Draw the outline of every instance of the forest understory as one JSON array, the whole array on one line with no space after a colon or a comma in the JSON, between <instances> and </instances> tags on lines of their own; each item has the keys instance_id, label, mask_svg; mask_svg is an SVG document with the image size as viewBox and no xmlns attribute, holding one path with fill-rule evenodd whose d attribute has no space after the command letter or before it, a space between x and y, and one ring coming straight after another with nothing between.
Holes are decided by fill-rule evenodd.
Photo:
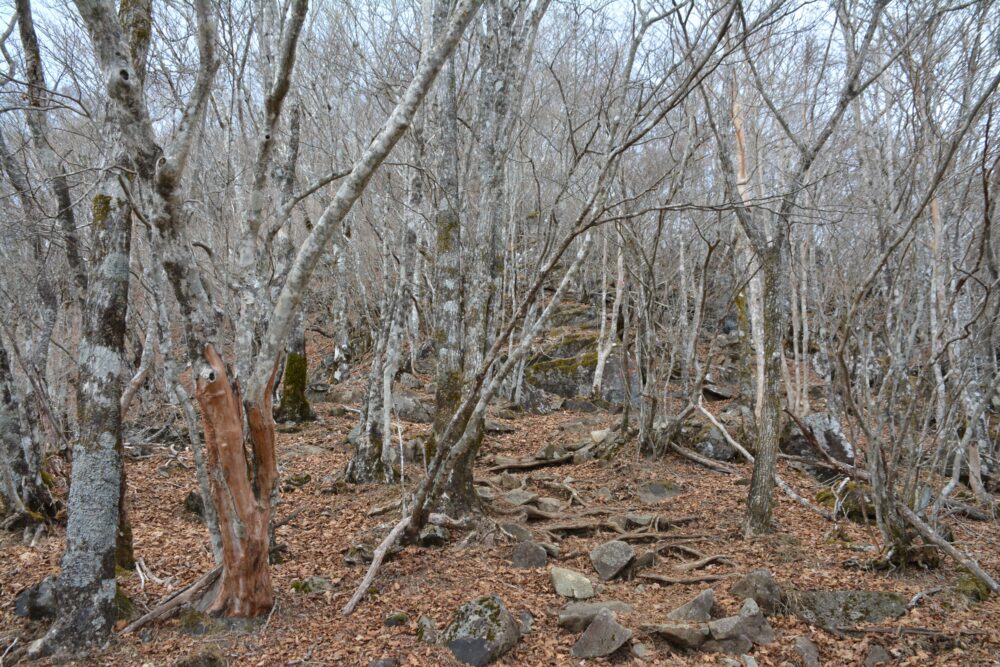
<instances>
[{"instance_id":1,"label":"forest understory","mask_svg":"<svg viewBox=\"0 0 1000 667\"><path fill-rule=\"evenodd\" d=\"M641 456L632 440L611 460L569 461L528 471L498 471L496 467L532 459L545 446L571 447L620 424L621 414L583 402L588 412L561 409L546 415L518 414L502 407L491 409L490 425L476 467L476 485L490 500L484 503L485 531L452 530L443 545L407 547L385 562L372 589L351 617L340 613L365 571L358 545L370 551L398 517L399 485L345 485L341 478L352 452L346 436L355 425L364 383L356 379L334 387L314 403L317 421L277 427L281 498L275 512L277 545L271 570L277 600L272 611L257 621L227 621L188 611L112 639L108 647L72 665L369 665L380 659L396 659L400 665L460 665L448 647L424 639L417 622L426 615L440 634L463 603L496 593L522 625L520 641L495 665L582 665L570 652L582 633L559 626L560 611L574 600L556 594L548 570L559 566L583 573L595 583L595 596L585 602L616 600L632 607L615 615L633 634L620 649L595 664L739 665L739 655L681 650L648 628L707 588L715 589L715 618L737 614L743 599L729 590L750 572L765 567L783 589L813 591L858 590L898 593L907 605L903 616L824 630L786 610L768 616L777 638L749 652L760 665L805 665L796 643L808 637L822 665L994 665L1000 648L1000 598L979 599L980 586L947 558L937 558L937 567L878 568L880 536L874 524L841 516L833 523L778 494L773 535L744 540L742 526L752 465L732 461L735 474L716 473L672 453L654 461ZM188 496L198 490L191 450L154 443L132 448L127 461L135 549L142 573L118 570L118 585L130 602L116 626L118 630L214 567L203 524ZM58 527L27 542L8 532L0 542L0 645L14 655L48 625L14 616L15 596L47 574L57 574L64 536ZM991 572L1000 571L1000 525L951 515L954 542ZM588 555L594 547L624 536L640 555L659 549L657 557L625 577L601 582ZM511 524L530 531L532 541L557 543L559 554L541 568L513 568L512 551L526 537ZM784 460L779 474L807 499L831 487ZM669 491L661 501L639 496L651 484L661 484ZM427 434L429 425L402 423L406 440ZM705 407L717 415L733 402L715 397ZM554 517L526 516L525 505L545 508ZM665 575L691 583L660 583L643 575ZM660 517L661 526L637 524L644 517ZM558 526L574 523L593 527L561 531ZM510 490L525 490L531 495L507 497ZM530 614L530 631L523 626L522 614ZM702 556L718 559L695 568Z\"/></svg>"}]
</instances>

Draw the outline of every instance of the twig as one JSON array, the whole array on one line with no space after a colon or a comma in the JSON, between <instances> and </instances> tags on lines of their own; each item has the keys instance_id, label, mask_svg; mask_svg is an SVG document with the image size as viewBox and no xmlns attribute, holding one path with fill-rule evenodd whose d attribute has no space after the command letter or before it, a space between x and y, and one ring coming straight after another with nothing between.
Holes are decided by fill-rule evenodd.
<instances>
[{"instance_id":1,"label":"twig","mask_svg":"<svg viewBox=\"0 0 1000 667\"><path fill-rule=\"evenodd\" d=\"M0 667L3 667L3 662L5 658L17 644L19 639L18 637L15 637L13 641L7 648L0 657Z\"/></svg>"},{"instance_id":2,"label":"twig","mask_svg":"<svg viewBox=\"0 0 1000 667\"><path fill-rule=\"evenodd\" d=\"M907 606L908 611L909 610L917 606L921 599L928 596L944 590L944 586L939 586L923 591L919 592L912 597Z\"/></svg>"}]
</instances>

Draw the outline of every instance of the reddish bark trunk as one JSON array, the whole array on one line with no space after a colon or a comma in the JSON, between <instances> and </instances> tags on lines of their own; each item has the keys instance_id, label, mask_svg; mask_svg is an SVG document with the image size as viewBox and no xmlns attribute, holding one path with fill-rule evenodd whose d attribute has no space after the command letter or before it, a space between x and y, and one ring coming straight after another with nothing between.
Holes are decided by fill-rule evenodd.
<instances>
[{"instance_id":1,"label":"reddish bark trunk","mask_svg":"<svg viewBox=\"0 0 1000 667\"><path fill-rule=\"evenodd\" d=\"M223 574L201 605L206 611L234 617L255 617L270 610L273 604L273 593L268 563L271 498L277 474L274 446L274 424L271 408L273 373L262 404L243 404L238 384L231 380L223 359L210 343L205 349L204 357L211 369L198 378L196 396L202 411L205 434L205 450L213 501L217 509L223 548ZM244 410L248 437L244 439Z\"/></svg>"}]
</instances>

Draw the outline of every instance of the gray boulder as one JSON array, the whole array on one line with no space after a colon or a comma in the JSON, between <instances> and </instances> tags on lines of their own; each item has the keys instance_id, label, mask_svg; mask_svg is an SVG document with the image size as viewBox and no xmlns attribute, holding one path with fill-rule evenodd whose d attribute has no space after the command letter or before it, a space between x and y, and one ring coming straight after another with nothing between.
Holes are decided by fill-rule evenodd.
<instances>
[{"instance_id":1,"label":"gray boulder","mask_svg":"<svg viewBox=\"0 0 1000 667\"><path fill-rule=\"evenodd\" d=\"M433 422L433 417L431 412L425 404L415 397L400 393L393 394L393 409L399 418L409 422L420 423L429 423Z\"/></svg>"},{"instance_id":2,"label":"gray boulder","mask_svg":"<svg viewBox=\"0 0 1000 667\"><path fill-rule=\"evenodd\" d=\"M737 616L711 621L708 625L710 634L715 643L705 648L733 654L746 653L753 644L764 644L775 640L775 633L755 601L746 598Z\"/></svg>"},{"instance_id":3,"label":"gray boulder","mask_svg":"<svg viewBox=\"0 0 1000 667\"><path fill-rule=\"evenodd\" d=\"M735 460L737 457L737 452L735 448L723 439L718 440L706 440L697 444L694 449L701 455L710 459L726 462Z\"/></svg>"},{"instance_id":4,"label":"gray boulder","mask_svg":"<svg viewBox=\"0 0 1000 667\"><path fill-rule=\"evenodd\" d=\"M608 656L615 652L631 638L632 631L619 624L610 610L606 608L602 608L571 649L571 655L583 658L592 658Z\"/></svg>"},{"instance_id":5,"label":"gray boulder","mask_svg":"<svg viewBox=\"0 0 1000 667\"><path fill-rule=\"evenodd\" d=\"M429 616L423 615L417 620L416 636L421 641L432 644L437 642L438 636L437 628L435 622Z\"/></svg>"},{"instance_id":6,"label":"gray boulder","mask_svg":"<svg viewBox=\"0 0 1000 667\"><path fill-rule=\"evenodd\" d=\"M602 580L606 581L614 578L623 572L635 559L635 552L632 546L624 541L616 540L599 545L590 552L590 558L595 569Z\"/></svg>"},{"instance_id":7,"label":"gray boulder","mask_svg":"<svg viewBox=\"0 0 1000 667\"><path fill-rule=\"evenodd\" d=\"M806 622L829 631L837 631L841 628L852 627L861 623L876 623L887 619L900 617L906 613L907 599L898 593L851 590L842 591L791 591L788 596L788 606L793 613Z\"/></svg>"},{"instance_id":8,"label":"gray boulder","mask_svg":"<svg viewBox=\"0 0 1000 667\"><path fill-rule=\"evenodd\" d=\"M768 569L758 569L751 572L733 586L730 591L734 595L740 598L749 598L754 600L765 614L769 615L778 613L784 609L784 594L780 586L776 583Z\"/></svg>"},{"instance_id":9,"label":"gray boulder","mask_svg":"<svg viewBox=\"0 0 1000 667\"><path fill-rule=\"evenodd\" d=\"M820 667L818 648L808 637L800 636L795 638L793 645L796 652L799 655L801 667Z\"/></svg>"},{"instance_id":10,"label":"gray boulder","mask_svg":"<svg viewBox=\"0 0 1000 667\"><path fill-rule=\"evenodd\" d=\"M16 596L14 612L16 616L37 620L51 618L56 616L57 608L55 592L55 578L51 577L46 577L36 584L22 591Z\"/></svg>"},{"instance_id":11,"label":"gray boulder","mask_svg":"<svg viewBox=\"0 0 1000 667\"><path fill-rule=\"evenodd\" d=\"M568 603L558 614L558 625L572 632L581 632L590 624L602 609L607 609L617 614L630 613L634 611L633 607L623 602L611 600L607 601L588 603Z\"/></svg>"},{"instance_id":12,"label":"gray boulder","mask_svg":"<svg viewBox=\"0 0 1000 667\"><path fill-rule=\"evenodd\" d=\"M458 609L452 623L447 627L442 636L442 641L452 652L458 660L466 664L480 666L490 664L514 647L520 636L517 622L509 612L499 596L492 594L467 603Z\"/></svg>"},{"instance_id":13,"label":"gray boulder","mask_svg":"<svg viewBox=\"0 0 1000 667\"><path fill-rule=\"evenodd\" d=\"M694 623L679 622L663 624L647 625L642 628L644 632L659 636L677 648L685 650L692 650L701 647L709 637L709 630L707 625L703 623Z\"/></svg>"},{"instance_id":14,"label":"gray boulder","mask_svg":"<svg viewBox=\"0 0 1000 667\"><path fill-rule=\"evenodd\" d=\"M547 563L548 557L545 548L540 545L530 541L526 541L515 545L512 554L512 567L522 569L528 569L545 567Z\"/></svg>"},{"instance_id":15,"label":"gray boulder","mask_svg":"<svg viewBox=\"0 0 1000 667\"><path fill-rule=\"evenodd\" d=\"M711 611L715 603L714 589L708 588L700 593L690 601L668 613L666 618L677 621L708 622L711 618Z\"/></svg>"},{"instance_id":16,"label":"gray boulder","mask_svg":"<svg viewBox=\"0 0 1000 667\"><path fill-rule=\"evenodd\" d=\"M803 423L812 433L815 439L827 454L837 461L853 465L855 457L855 450L852 444L848 441L841 425L835 416L827 412L812 413L803 419ZM781 452L811 460L825 462L825 458L821 456L793 420L788 420L782 430L779 442ZM837 473L825 468L809 468L809 473L824 482L836 477Z\"/></svg>"},{"instance_id":17,"label":"gray boulder","mask_svg":"<svg viewBox=\"0 0 1000 667\"><path fill-rule=\"evenodd\" d=\"M550 570L551 579L556 593L564 597L579 599L587 599L594 596L594 590L591 581L584 575L576 571L564 568L554 567Z\"/></svg>"}]
</instances>

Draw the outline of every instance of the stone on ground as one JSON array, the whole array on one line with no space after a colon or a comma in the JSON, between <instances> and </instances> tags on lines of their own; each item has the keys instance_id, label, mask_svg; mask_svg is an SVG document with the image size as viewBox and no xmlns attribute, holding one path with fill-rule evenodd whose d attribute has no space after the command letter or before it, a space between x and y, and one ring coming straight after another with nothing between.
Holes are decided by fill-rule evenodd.
<instances>
[{"instance_id":1,"label":"stone on ground","mask_svg":"<svg viewBox=\"0 0 1000 667\"><path fill-rule=\"evenodd\" d=\"M776 583L768 569L758 569L751 572L733 586L730 591L733 595L744 599L749 598L754 600L765 614L774 614L780 612L784 607L784 594L780 586Z\"/></svg>"},{"instance_id":2,"label":"stone on ground","mask_svg":"<svg viewBox=\"0 0 1000 667\"><path fill-rule=\"evenodd\" d=\"M558 625L572 632L581 632L593 621L601 609L607 609L617 614L630 613L634 611L632 606L620 601L611 600L591 603L569 603L559 612Z\"/></svg>"},{"instance_id":3,"label":"stone on ground","mask_svg":"<svg viewBox=\"0 0 1000 667\"><path fill-rule=\"evenodd\" d=\"M610 655L619 649L632 635L631 631L618 623L610 609L602 608L597 615L571 649L571 654L576 657L589 658L603 657Z\"/></svg>"},{"instance_id":4,"label":"stone on ground","mask_svg":"<svg viewBox=\"0 0 1000 667\"><path fill-rule=\"evenodd\" d=\"M528 569L545 567L547 563L548 557L545 548L540 545L530 541L526 541L515 545L512 554L512 567L522 569Z\"/></svg>"},{"instance_id":5,"label":"stone on ground","mask_svg":"<svg viewBox=\"0 0 1000 667\"><path fill-rule=\"evenodd\" d=\"M663 624L646 625L641 628L649 634L656 635L662 638L675 647L684 650L691 650L699 648L709 638L709 630L707 625L703 623L676 622Z\"/></svg>"},{"instance_id":6,"label":"stone on ground","mask_svg":"<svg viewBox=\"0 0 1000 667\"><path fill-rule=\"evenodd\" d=\"M794 591L789 594L788 601L790 610L801 619L818 627L831 631L866 623L875 623L892 618L898 618L906 613L907 600L903 596L895 593L853 590L839 591Z\"/></svg>"},{"instance_id":7,"label":"stone on ground","mask_svg":"<svg viewBox=\"0 0 1000 667\"><path fill-rule=\"evenodd\" d=\"M690 601L668 613L666 618L677 621L708 622L711 618L711 611L715 603L714 589L708 588L700 593Z\"/></svg>"},{"instance_id":8,"label":"stone on ground","mask_svg":"<svg viewBox=\"0 0 1000 667\"><path fill-rule=\"evenodd\" d=\"M550 571L552 582L556 592L560 596L577 599L587 599L594 596L594 591L592 583L586 576L579 572L565 568L553 567Z\"/></svg>"},{"instance_id":9,"label":"stone on ground","mask_svg":"<svg viewBox=\"0 0 1000 667\"><path fill-rule=\"evenodd\" d=\"M452 652L458 660L466 664L480 666L492 663L514 647L520 636L517 622L511 615L498 595L492 594L467 603L458 609L452 623L447 627L442 636L442 641Z\"/></svg>"},{"instance_id":10,"label":"stone on ground","mask_svg":"<svg viewBox=\"0 0 1000 667\"><path fill-rule=\"evenodd\" d=\"M641 485L638 490L638 497L641 502L649 504L654 504L663 502L668 499L682 494L683 492L676 484L670 481L660 481L656 482L648 482Z\"/></svg>"},{"instance_id":11,"label":"stone on ground","mask_svg":"<svg viewBox=\"0 0 1000 667\"><path fill-rule=\"evenodd\" d=\"M803 635L795 638L793 645L796 652L799 655L801 667L820 667L819 655L818 649L813 641Z\"/></svg>"},{"instance_id":12,"label":"stone on ground","mask_svg":"<svg viewBox=\"0 0 1000 667\"><path fill-rule=\"evenodd\" d=\"M631 545L623 541L613 540L600 545L593 549L590 553L590 558L595 569L604 581L610 580L621 574L635 558L635 551Z\"/></svg>"}]
</instances>

